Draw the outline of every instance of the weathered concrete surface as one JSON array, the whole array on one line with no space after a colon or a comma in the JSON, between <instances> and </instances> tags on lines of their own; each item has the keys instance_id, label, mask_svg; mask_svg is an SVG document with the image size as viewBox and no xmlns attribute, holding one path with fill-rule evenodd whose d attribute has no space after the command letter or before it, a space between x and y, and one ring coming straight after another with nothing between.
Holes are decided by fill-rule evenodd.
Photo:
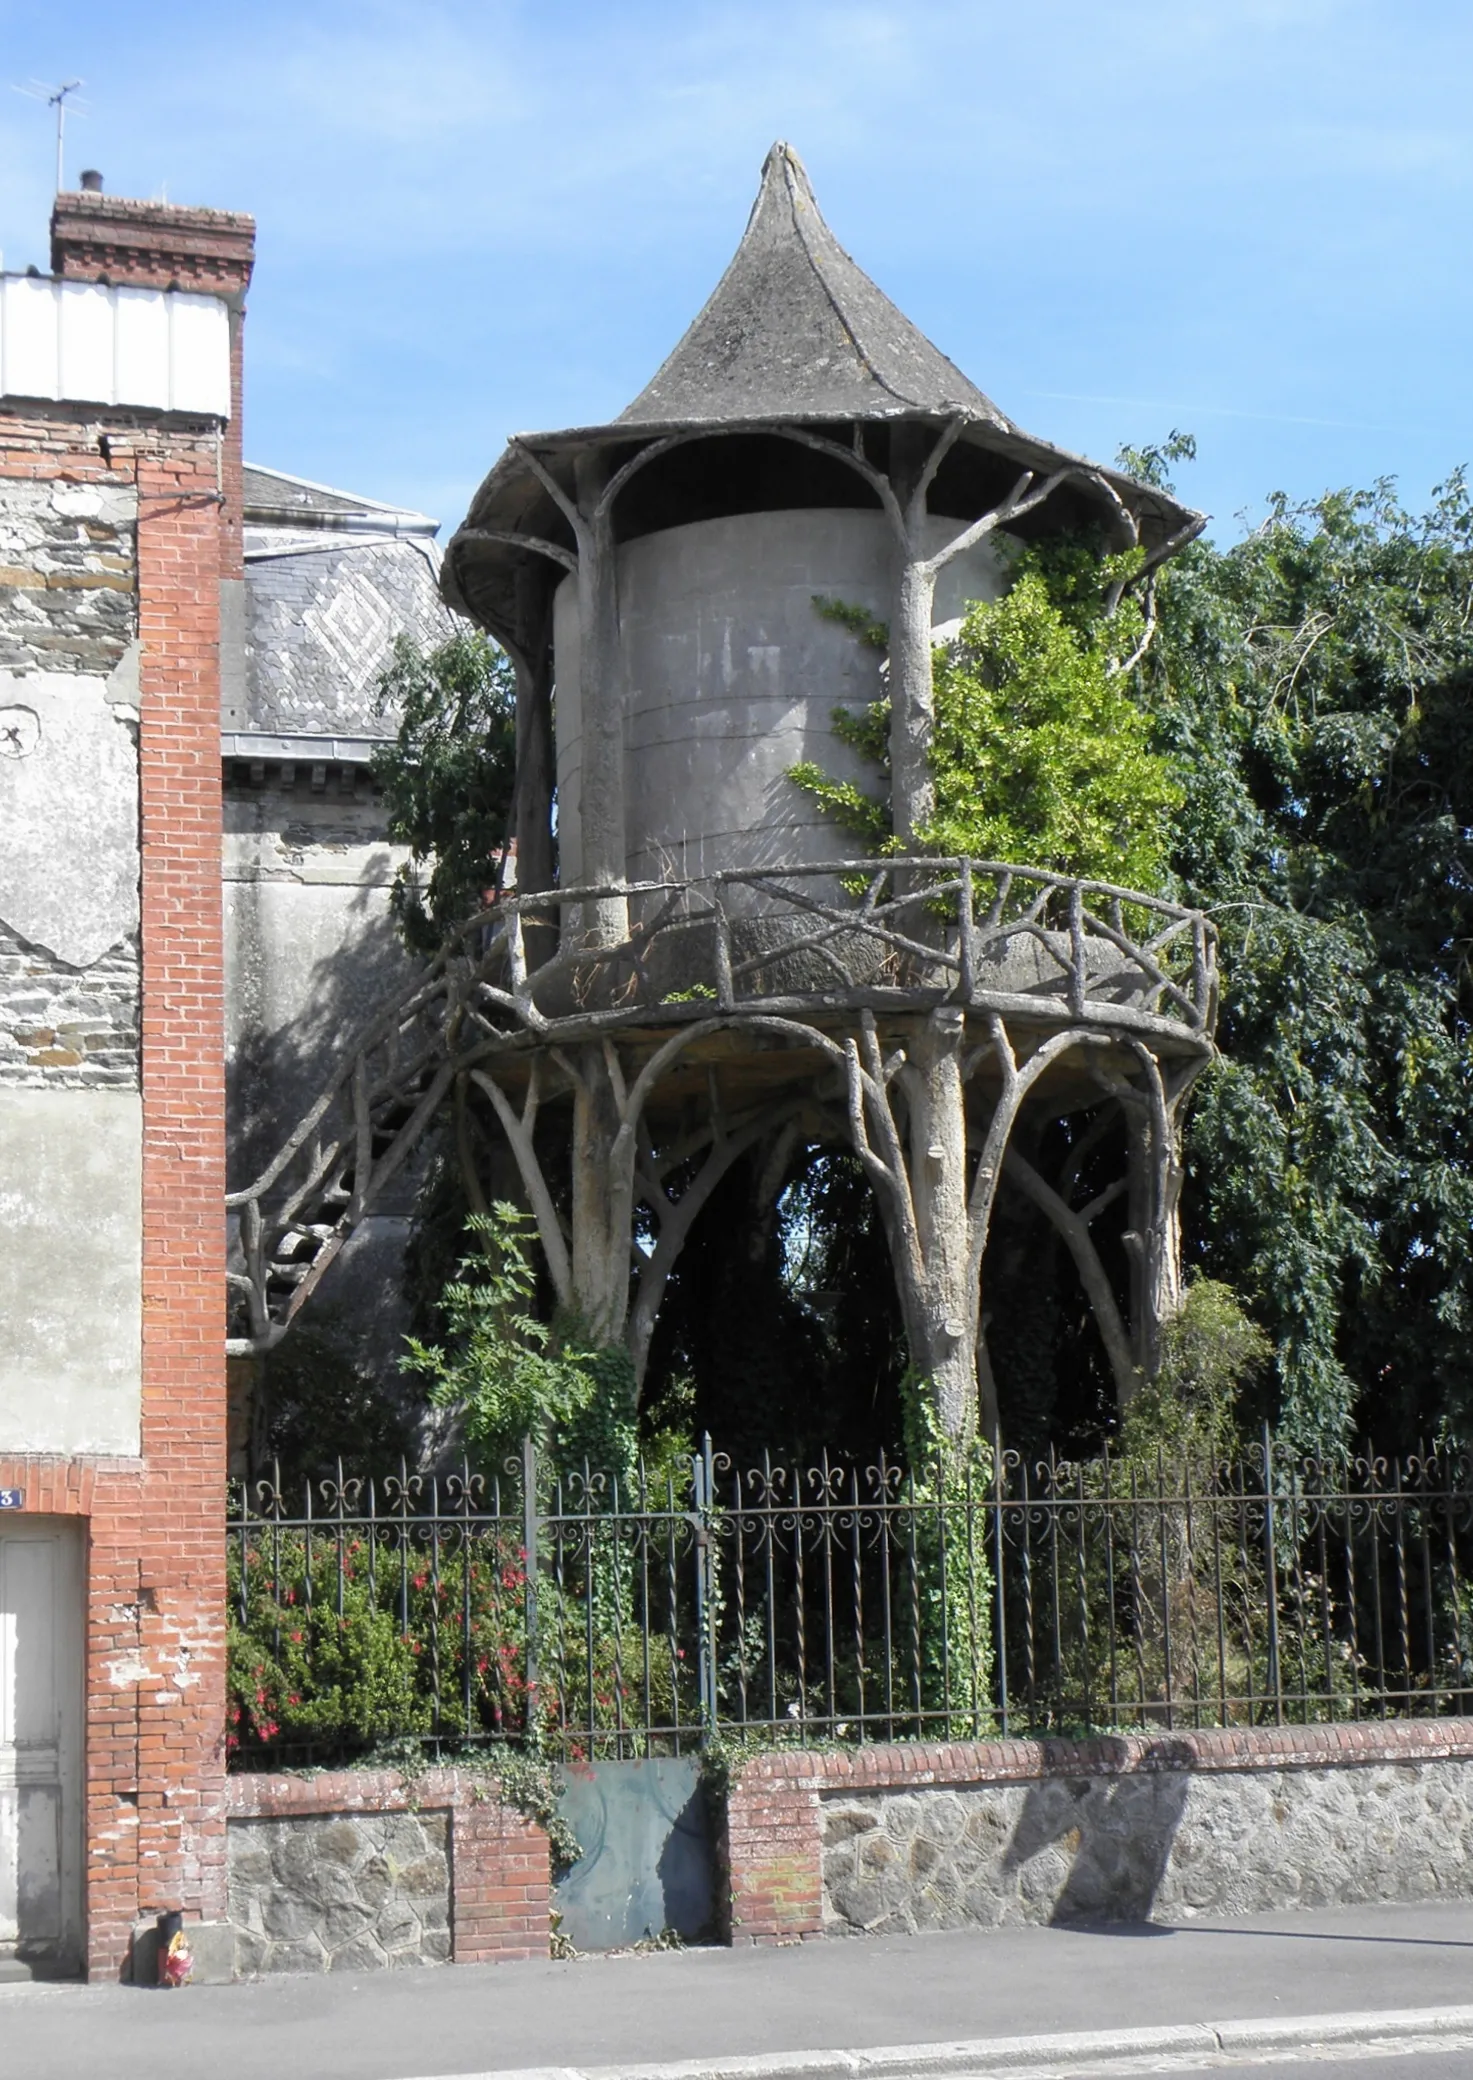
<instances>
[{"instance_id":1,"label":"weathered concrete surface","mask_svg":"<svg viewBox=\"0 0 1473 2080\"><path fill-rule=\"evenodd\" d=\"M822 1806L825 1933L875 1934L1007 1924L1132 1921L1246 1914L1277 1908L1473 1896L1473 1762L1452 1760L1331 1769L1222 1773L1175 1771L826 1799Z\"/></svg>"},{"instance_id":2,"label":"weathered concrete surface","mask_svg":"<svg viewBox=\"0 0 1473 2080\"><path fill-rule=\"evenodd\" d=\"M116 711L103 678L62 672L33 672L0 677L0 855L0 921L74 970L87 967L137 929L139 914L138 763L133 729Z\"/></svg>"},{"instance_id":3,"label":"weathered concrete surface","mask_svg":"<svg viewBox=\"0 0 1473 2080\"><path fill-rule=\"evenodd\" d=\"M1034 1927L726 1951L717 1947L645 1955L456 1966L455 1971L350 1974L303 1983L277 1978L153 1999L121 1986L0 1989L6 2080L71 2080L99 2069L98 2045L106 2046L106 2080L296 2080L386 2080L386 2076L600 2068L692 2060L686 2073L708 2072L714 2059L747 2056L756 2075L775 2062L837 2074L836 2048L955 2043L1069 2030L1117 2031L1269 2016L1287 2019L1335 2012L1460 2006L1467 2002L1473 1905L1447 1904L1280 1915L1222 1925L1121 1932ZM1378 2061L1370 2080L1431 2080L1420 2060ZM1324 2080L1347 2069L1318 2063L1295 2071Z\"/></svg>"},{"instance_id":4,"label":"weathered concrete surface","mask_svg":"<svg viewBox=\"0 0 1473 2080\"><path fill-rule=\"evenodd\" d=\"M406 1968L447 1962L450 1955L449 1821L447 1813L340 1814L288 1820L232 1820L228 1832L229 1917L237 1932L237 1966L242 1975Z\"/></svg>"},{"instance_id":5,"label":"weathered concrete surface","mask_svg":"<svg viewBox=\"0 0 1473 2080\"><path fill-rule=\"evenodd\" d=\"M0 1325L0 1452L135 1454L139 1450L141 1378L141 1101L135 1092L0 1088Z\"/></svg>"},{"instance_id":6,"label":"weathered concrete surface","mask_svg":"<svg viewBox=\"0 0 1473 2080\"><path fill-rule=\"evenodd\" d=\"M863 708L881 695L880 654L816 611L814 596L833 598L885 619L890 614L890 535L883 515L861 509L813 509L744 514L667 529L624 544L617 553L626 694L626 873L633 880L822 861L858 847L785 774L804 760L873 791L878 776L833 734L833 707ZM581 876L582 743L575 582L569 578L558 589L555 612L559 829L563 882L572 886ZM1005 583L995 553L986 542L949 565L937 585L935 622L953 620L972 599L997 597ZM930 524L938 545L956 531L956 523L937 518Z\"/></svg>"},{"instance_id":7,"label":"weathered concrete surface","mask_svg":"<svg viewBox=\"0 0 1473 2080\"><path fill-rule=\"evenodd\" d=\"M389 910L390 885L405 853L383 835L383 811L365 784L344 793L340 783L313 794L307 770L299 768L302 785L284 789L279 777L254 789L232 780L225 795L224 874L226 969L226 1037L232 1182L272 1153L314 1099L361 1028L413 972Z\"/></svg>"}]
</instances>

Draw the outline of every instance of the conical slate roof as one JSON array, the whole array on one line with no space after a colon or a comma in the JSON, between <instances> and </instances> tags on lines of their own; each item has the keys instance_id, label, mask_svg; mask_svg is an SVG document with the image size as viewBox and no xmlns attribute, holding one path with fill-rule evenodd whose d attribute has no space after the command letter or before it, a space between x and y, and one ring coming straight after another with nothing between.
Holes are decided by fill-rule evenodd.
<instances>
[{"instance_id":1,"label":"conical slate roof","mask_svg":"<svg viewBox=\"0 0 1473 2080\"><path fill-rule=\"evenodd\" d=\"M766 157L758 196L739 247L708 302L650 383L613 423L517 436L479 488L466 519L447 547L441 584L448 602L512 646L525 640L527 580L546 589L562 572L537 544L549 544L565 566L573 533L530 458L570 491L577 457L597 454L611 470L666 437L701 435L766 438L789 427L847 445L862 426L909 421L938 430L960 419L960 434L931 488L930 509L959 519L976 518L1025 472L1067 479L1025 526L1032 531L1101 520L1113 547L1137 539L1153 557L1170 554L1206 523L1168 493L1041 441L1013 423L917 329L846 254L823 221L801 160L781 142ZM625 521L639 531L718 511L722 464L702 458L695 475L668 477L656 512L647 475L633 478L635 515ZM679 463L684 442L674 441L665 461Z\"/></svg>"},{"instance_id":2,"label":"conical slate roof","mask_svg":"<svg viewBox=\"0 0 1473 2080\"><path fill-rule=\"evenodd\" d=\"M620 429L758 420L891 417L913 413L984 420L1005 428L1006 418L899 310L841 248L819 211L806 171L792 147L778 142L767 155L757 199L740 246L709 300L654 378L615 422Z\"/></svg>"}]
</instances>

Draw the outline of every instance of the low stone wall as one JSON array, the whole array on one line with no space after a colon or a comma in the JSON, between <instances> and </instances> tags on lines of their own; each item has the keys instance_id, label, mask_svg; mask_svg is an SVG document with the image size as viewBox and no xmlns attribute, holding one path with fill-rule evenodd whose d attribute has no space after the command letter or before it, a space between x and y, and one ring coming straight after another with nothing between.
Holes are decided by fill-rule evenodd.
<instances>
[{"instance_id":1,"label":"low stone wall","mask_svg":"<svg viewBox=\"0 0 1473 2080\"><path fill-rule=\"evenodd\" d=\"M236 1776L229 1780L228 1867L230 1921L236 1930L237 1974L396 1968L548 1955L551 1930L551 1885L547 1834L500 1800L487 1778L443 1768L408 1781L397 1772L344 1771L314 1776Z\"/></svg>"},{"instance_id":2,"label":"low stone wall","mask_svg":"<svg viewBox=\"0 0 1473 2080\"><path fill-rule=\"evenodd\" d=\"M899 1746L830 1754L774 1753L749 1763L731 1786L726 1835L733 1940L763 1942L1028 1922L1164 1920L1300 1906L1473 1895L1473 1721L1458 1720L1051 1741Z\"/></svg>"},{"instance_id":3,"label":"low stone wall","mask_svg":"<svg viewBox=\"0 0 1473 2080\"><path fill-rule=\"evenodd\" d=\"M447 1962L451 1953L449 1815L440 1813L345 1814L233 1822L228 1835L229 1917L237 1932L237 1968L243 1974L396 1968Z\"/></svg>"}]
</instances>

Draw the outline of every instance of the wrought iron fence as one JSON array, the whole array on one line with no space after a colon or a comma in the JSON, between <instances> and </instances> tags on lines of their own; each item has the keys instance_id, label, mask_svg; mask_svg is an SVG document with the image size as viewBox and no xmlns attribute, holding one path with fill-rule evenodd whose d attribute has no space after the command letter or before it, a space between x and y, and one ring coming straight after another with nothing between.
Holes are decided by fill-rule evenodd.
<instances>
[{"instance_id":1,"label":"wrought iron fence","mask_svg":"<svg viewBox=\"0 0 1473 2080\"><path fill-rule=\"evenodd\" d=\"M1175 1729L1473 1711L1473 1480L1462 1456L1300 1460L1263 1443L1214 1468L1157 1460L1029 1461L1015 1452L918 1478L896 1465L732 1468L707 1449L659 1478L540 1466L530 1446L502 1475L334 1477L288 1499L277 1480L233 1496L230 1527L232 1757L237 1766L343 1757L407 1738L440 1750L510 1740L570 1758L680 1752L718 1735L800 1741Z\"/></svg>"}]
</instances>

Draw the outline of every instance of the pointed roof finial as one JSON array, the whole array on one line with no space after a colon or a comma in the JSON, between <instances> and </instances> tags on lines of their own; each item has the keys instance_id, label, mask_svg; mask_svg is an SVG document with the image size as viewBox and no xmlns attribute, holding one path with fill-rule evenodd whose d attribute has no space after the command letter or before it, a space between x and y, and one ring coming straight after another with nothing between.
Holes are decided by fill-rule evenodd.
<instances>
[{"instance_id":1,"label":"pointed roof finial","mask_svg":"<svg viewBox=\"0 0 1473 2080\"><path fill-rule=\"evenodd\" d=\"M739 248L709 300L654 378L615 423L622 427L799 418L890 418L915 414L958 416L1006 428L1005 416L887 298L839 245L819 211L806 170L793 147L779 140L766 155L758 194Z\"/></svg>"}]
</instances>

